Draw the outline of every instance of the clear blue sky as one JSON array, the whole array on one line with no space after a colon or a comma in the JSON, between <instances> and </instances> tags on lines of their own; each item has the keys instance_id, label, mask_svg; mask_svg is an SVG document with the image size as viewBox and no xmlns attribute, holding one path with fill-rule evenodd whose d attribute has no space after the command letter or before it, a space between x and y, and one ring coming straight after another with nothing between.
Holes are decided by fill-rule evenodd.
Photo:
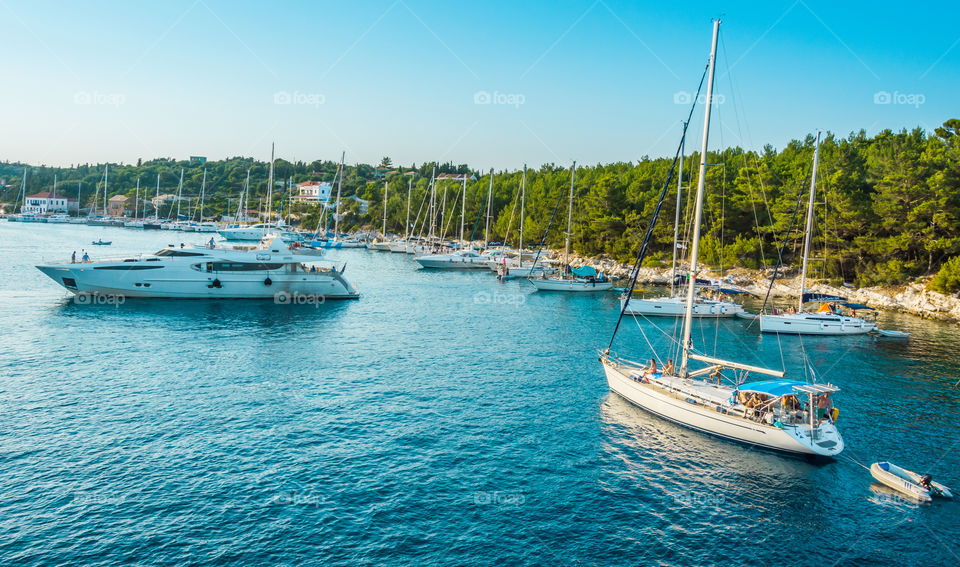
<instances>
[{"instance_id":1,"label":"clear blue sky","mask_svg":"<svg viewBox=\"0 0 960 567\"><path fill-rule=\"evenodd\" d=\"M437 160L508 169L544 163L627 161L672 153L686 107L675 103L676 94L695 90L709 51L711 18L723 17L716 94L721 95L710 147L770 145L779 147L818 128L839 133L920 127L931 130L950 117L960 117L960 34L957 3L849 2L680 3L623 1L515 2L433 2L414 0L302 3L196 0L157 2L61 2L0 0L3 24L0 159L51 165L205 155L212 159L241 155L267 159L271 140L283 159L336 159L346 149L348 162L376 162L385 155L402 165ZM890 92L890 104L875 104L875 95Z\"/></svg>"}]
</instances>

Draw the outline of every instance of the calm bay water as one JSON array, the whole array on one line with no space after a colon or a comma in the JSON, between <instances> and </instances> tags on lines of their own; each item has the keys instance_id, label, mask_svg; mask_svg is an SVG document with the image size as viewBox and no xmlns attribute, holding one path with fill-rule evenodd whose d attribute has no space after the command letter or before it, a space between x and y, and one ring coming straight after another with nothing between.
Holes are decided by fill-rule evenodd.
<instances>
[{"instance_id":1,"label":"calm bay water","mask_svg":"<svg viewBox=\"0 0 960 567\"><path fill-rule=\"evenodd\" d=\"M695 433L652 417L609 392L595 353L608 342L618 308L614 295L572 296L535 292L524 282L497 283L492 274L423 272L408 256L346 249L329 255L347 262L346 274L361 290L361 300L300 307L248 301L128 301L121 305L79 305L32 265L65 260L99 237L115 241L105 255L152 251L168 243L202 242L210 236L65 225L23 225L0 221L0 397L0 564L242 563L253 564L550 564L567 565L714 564L960 564L960 501L917 506L873 485L869 472L854 463L887 459L960 488L960 362L956 356L960 327L894 314L881 314L881 325L912 332L909 341L855 337L831 339L762 336L743 321L702 322L693 335L708 351L800 375L804 351L820 376L842 387L836 398L848 458L817 465L758 451ZM656 347L669 340L651 322L627 320L613 349L629 358L650 358L645 335ZM656 324L669 334L672 320Z\"/></svg>"}]
</instances>

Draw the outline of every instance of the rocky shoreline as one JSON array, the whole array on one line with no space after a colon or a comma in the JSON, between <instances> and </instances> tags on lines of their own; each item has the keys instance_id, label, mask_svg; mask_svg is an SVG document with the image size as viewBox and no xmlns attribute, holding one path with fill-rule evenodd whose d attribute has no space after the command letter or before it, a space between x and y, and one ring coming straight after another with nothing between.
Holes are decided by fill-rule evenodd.
<instances>
[{"instance_id":1,"label":"rocky shoreline","mask_svg":"<svg viewBox=\"0 0 960 567\"><path fill-rule=\"evenodd\" d=\"M907 313L925 318L949 321L960 321L960 298L956 295L946 295L927 289L925 277L911 283L897 286L881 286L862 288L837 288L808 278L807 287L809 291L843 296L853 302L862 303L875 308ZM761 298L766 295L772 271L737 268L726 271L723 280L732 283ZM591 265L614 279L629 277L631 266L619 263L609 258L585 258L573 255L570 262L572 266ZM797 270L787 268L779 273L776 283L770 291L771 298L798 297L800 285ZM641 268L637 283L648 285L670 285L670 269ZM707 269L700 276L721 279L720 274ZM552 251L549 256L555 259L562 259L562 252Z\"/></svg>"}]
</instances>

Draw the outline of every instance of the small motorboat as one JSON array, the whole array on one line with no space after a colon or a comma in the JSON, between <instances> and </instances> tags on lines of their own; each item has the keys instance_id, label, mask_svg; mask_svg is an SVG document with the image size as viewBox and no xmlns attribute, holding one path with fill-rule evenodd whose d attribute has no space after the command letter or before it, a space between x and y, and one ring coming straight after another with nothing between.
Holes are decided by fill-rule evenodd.
<instances>
[{"instance_id":1,"label":"small motorboat","mask_svg":"<svg viewBox=\"0 0 960 567\"><path fill-rule=\"evenodd\" d=\"M112 244L112 241L103 241L102 238L97 241L93 241L92 244L93 245L103 246L107 246Z\"/></svg>"},{"instance_id":2,"label":"small motorboat","mask_svg":"<svg viewBox=\"0 0 960 567\"><path fill-rule=\"evenodd\" d=\"M877 328L875 330L879 335L887 337L900 338L909 338L909 333L903 331L895 330L886 330Z\"/></svg>"},{"instance_id":3,"label":"small motorboat","mask_svg":"<svg viewBox=\"0 0 960 567\"><path fill-rule=\"evenodd\" d=\"M888 462L876 462L870 468L871 475L879 482L897 491L912 497L921 502L930 502L934 496L944 498L952 498L952 492L942 484L932 481L929 475L922 475L897 466Z\"/></svg>"}]
</instances>

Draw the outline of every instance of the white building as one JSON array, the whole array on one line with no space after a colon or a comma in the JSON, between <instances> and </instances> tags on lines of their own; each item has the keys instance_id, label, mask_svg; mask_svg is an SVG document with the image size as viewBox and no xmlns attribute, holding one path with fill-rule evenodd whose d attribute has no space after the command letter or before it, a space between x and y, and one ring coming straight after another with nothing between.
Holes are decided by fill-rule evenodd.
<instances>
[{"instance_id":1,"label":"white building","mask_svg":"<svg viewBox=\"0 0 960 567\"><path fill-rule=\"evenodd\" d=\"M60 196L56 196L48 191L26 196L22 210L23 213L35 214L64 213L77 210L77 200Z\"/></svg>"},{"instance_id":2,"label":"white building","mask_svg":"<svg viewBox=\"0 0 960 567\"><path fill-rule=\"evenodd\" d=\"M325 203L330 200L332 192L332 184L328 182L309 181L297 184L298 194L292 199L297 202L314 202Z\"/></svg>"}]
</instances>

